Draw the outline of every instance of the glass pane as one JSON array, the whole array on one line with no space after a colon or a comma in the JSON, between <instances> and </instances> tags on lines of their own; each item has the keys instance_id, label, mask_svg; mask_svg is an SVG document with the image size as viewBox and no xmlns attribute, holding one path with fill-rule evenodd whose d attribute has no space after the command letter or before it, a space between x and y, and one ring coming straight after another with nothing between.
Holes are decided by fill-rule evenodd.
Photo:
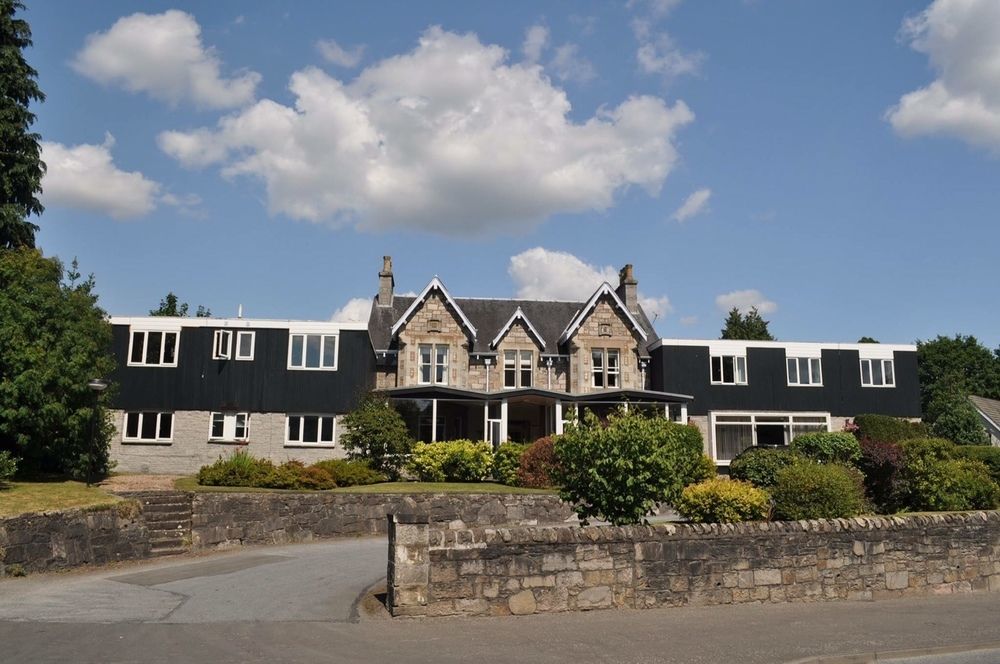
<instances>
[{"instance_id":1,"label":"glass pane","mask_svg":"<svg viewBox=\"0 0 1000 664\"><path fill-rule=\"evenodd\" d=\"M747 383L746 362L746 357L735 357L736 369L736 382L742 384Z\"/></svg>"},{"instance_id":2,"label":"glass pane","mask_svg":"<svg viewBox=\"0 0 1000 664\"><path fill-rule=\"evenodd\" d=\"M756 416L756 423L785 423L789 422L790 418L789 416Z\"/></svg>"},{"instance_id":3,"label":"glass pane","mask_svg":"<svg viewBox=\"0 0 1000 664\"><path fill-rule=\"evenodd\" d=\"M592 366L594 371L603 371L603 363L604 356L603 351L592 351Z\"/></svg>"},{"instance_id":4,"label":"glass pane","mask_svg":"<svg viewBox=\"0 0 1000 664\"><path fill-rule=\"evenodd\" d=\"M320 368L321 339L321 335L305 335L305 367L310 368Z\"/></svg>"},{"instance_id":5,"label":"glass pane","mask_svg":"<svg viewBox=\"0 0 1000 664\"><path fill-rule=\"evenodd\" d=\"M612 370L617 370L619 363L619 354L617 350L608 350L607 353L608 367L609 371Z\"/></svg>"},{"instance_id":6,"label":"glass pane","mask_svg":"<svg viewBox=\"0 0 1000 664\"><path fill-rule=\"evenodd\" d=\"M337 336L323 336L323 355L322 366L325 368L332 368L336 366L336 354Z\"/></svg>"},{"instance_id":7,"label":"glass pane","mask_svg":"<svg viewBox=\"0 0 1000 664\"><path fill-rule=\"evenodd\" d=\"M788 382L791 384L799 384L798 371L798 365L797 360L793 358L787 359Z\"/></svg>"},{"instance_id":8,"label":"glass pane","mask_svg":"<svg viewBox=\"0 0 1000 664\"><path fill-rule=\"evenodd\" d=\"M212 417L211 434L212 438L220 439L224 438L225 432L224 433L225 416L221 413L213 413Z\"/></svg>"},{"instance_id":9,"label":"glass pane","mask_svg":"<svg viewBox=\"0 0 1000 664\"><path fill-rule=\"evenodd\" d=\"M420 383L431 383L431 357L432 351L430 346L420 346L419 351Z\"/></svg>"},{"instance_id":10,"label":"glass pane","mask_svg":"<svg viewBox=\"0 0 1000 664\"><path fill-rule=\"evenodd\" d=\"M735 383L734 361L734 357L730 356L722 357L723 383Z\"/></svg>"},{"instance_id":11,"label":"glass pane","mask_svg":"<svg viewBox=\"0 0 1000 664\"><path fill-rule=\"evenodd\" d=\"M126 413L126 427L125 438L138 438L140 414L134 412Z\"/></svg>"},{"instance_id":12,"label":"glass pane","mask_svg":"<svg viewBox=\"0 0 1000 664\"><path fill-rule=\"evenodd\" d=\"M145 363L148 364L160 364L160 358L162 339L162 332L148 332L147 337Z\"/></svg>"},{"instance_id":13,"label":"glass pane","mask_svg":"<svg viewBox=\"0 0 1000 664\"><path fill-rule=\"evenodd\" d=\"M147 440L155 440L157 431L157 414L153 412L142 412L140 438Z\"/></svg>"},{"instance_id":14,"label":"glass pane","mask_svg":"<svg viewBox=\"0 0 1000 664\"><path fill-rule=\"evenodd\" d=\"M894 385L894 368L892 360L886 360L883 364L884 368L884 372L885 382L886 385Z\"/></svg>"},{"instance_id":15,"label":"glass pane","mask_svg":"<svg viewBox=\"0 0 1000 664\"><path fill-rule=\"evenodd\" d=\"M827 431L827 428L825 424L793 424L791 428L792 432L792 437L793 439L801 435L808 433L823 432Z\"/></svg>"},{"instance_id":16,"label":"glass pane","mask_svg":"<svg viewBox=\"0 0 1000 664\"><path fill-rule=\"evenodd\" d=\"M618 388L618 373L611 373L610 368L607 377L607 388Z\"/></svg>"},{"instance_id":17,"label":"glass pane","mask_svg":"<svg viewBox=\"0 0 1000 664\"><path fill-rule=\"evenodd\" d=\"M247 436L247 421L248 415L245 413L239 413L236 415L234 435L238 439L245 439Z\"/></svg>"},{"instance_id":18,"label":"glass pane","mask_svg":"<svg viewBox=\"0 0 1000 664\"><path fill-rule=\"evenodd\" d=\"M532 384L532 370L529 368L521 370L521 387L530 387Z\"/></svg>"},{"instance_id":19,"label":"glass pane","mask_svg":"<svg viewBox=\"0 0 1000 664\"><path fill-rule=\"evenodd\" d=\"M448 360L448 346L435 346L436 354L436 363L442 365L447 366Z\"/></svg>"},{"instance_id":20,"label":"glass pane","mask_svg":"<svg viewBox=\"0 0 1000 664\"><path fill-rule=\"evenodd\" d=\"M323 417L321 420L321 442L333 443L334 417Z\"/></svg>"},{"instance_id":21,"label":"glass pane","mask_svg":"<svg viewBox=\"0 0 1000 664\"><path fill-rule=\"evenodd\" d=\"M303 367L303 335L291 335L291 366L298 367Z\"/></svg>"},{"instance_id":22,"label":"glass pane","mask_svg":"<svg viewBox=\"0 0 1000 664\"><path fill-rule=\"evenodd\" d=\"M508 350L504 352L504 362L506 368L508 366L513 367L516 361L517 351L512 350Z\"/></svg>"},{"instance_id":23,"label":"glass pane","mask_svg":"<svg viewBox=\"0 0 1000 664\"><path fill-rule=\"evenodd\" d=\"M753 425L747 424L745 425L717 425L715 429L715 439L717 459L721 461L730 461L745 449L752 446L753 440Z\"/></svg>"},{"instance_id":24,"label":"glass pane","mask_svg":"<svg viewBox=\"0 0 1000 664\"><path fill-rule=\"evenodd\" d=\"M593 375L593 387L604 387L604 376L603 371L599 370L595 370L592 375Z\"/></svg>"},{"instance_id":25,"label":"glass pane","mask_svg":"<svg viewBox=\"0 0 1000 664\"><path fill-rule=\"evenodd\" d=\"M811 379L812 384L822 384L821 359L817 358L810 359Z\"/></svg>"},{"instance_id":26,"label":"glass pane","mask_svg":"<svg viewBox=\"0 0 1000 664\"><path fill-rule=\"evenodd\" d=\"M300 433L300 426L301 422L299 417L288 417L288 440L292 442L298 442L301 440Z\"/></svg>"},{"instance_id":27,"label":"glass pane","mask_svg":"<svg viewBox=\"0 0 1000 664\"><path fill-rule=\"evenodd\" d=\"M172 332L164 333L163 363L168 364L174 364L176 361L176 346L178 333Z\"/></svg>"},{"instance_id":28,"label":"glass pane","mask_svg":"<svg viewBox=\"0 0 1000 664\"><path fill-rule=\"evenodd\" d=\"M871 385L871 360L862 360L861 363L862 385Z\"/></svg>"},{"instance_id":29,"label":"glass pane","mask_svg":"<svg viewBox=\"0 0 1000 664\"><path fill-rule=\"evenodd\" d=\"M132 348L130 361L134 363L140 363L143 361L144 353L144 348L145 332L132 332Z\"/></svg>"},{"instance_id":30,"label":"glass pane","mask_svg":"<svg viewBox=\"0 0 1000 664\"><path fill-rule=\"evenodd\" d=\"M248 358L252 356L253 333L240 333L238 336L238 346L239 344L238 353L239 357Z\"/></svg>"},{"instance_id":31,"label":"glass pane","mask_svg":"<svg viewBox=\"0 0 1000 664\"><path fill-rule=\"evenodd\" d=\"M159 421L159 439L170 439L172 426L172 413L161 413Z\"/></svg>"},{"instance_id":32,"label":"glass pane","mask_svg":"<svg viewBox=\"0 0 1000 664\"><path fill-rule=\"evenodd\" d=\"M712 382L722 382L722 357L711 357L711 378Z\"/></svg>"},{"instance_id":33,"label":"glass pane","mask_svg":"<svg viewBox=\"0 0 1000 664\"><path fill-rule=\"evenodd\" d=\"M447 363L436 365L435 370L435 381L437 384L446 385L447 383Z\"/></svg>"},{"instance_id":34,"label":"glass pane","mask_svg":"<svg viewBox=\"0 0 1000 664\"><path fill-rule=\"evenodd\" d=\"M882 362L877 360L871 362L872 370L872 384L876 386L880 386L884 384L883 380L882 369Z\"/></svg>"},{"instance_id":35,"label":"glass pane","mask_svg":"<svg viewBox=\"0 0 1000 664\"><path fill-rule=\"evenodd\" d=\"M751 422L751 416L747 415L720 415L716 417L716 423L737 422L741 422L739 423L747 422L747 423Z\"/></svg>"},{"instance_id":36,"label":"glass pane","mask_svg":"<svg viewBox=\"0 0 1000 664\"><path fill-rule=\"evenodd\" d=\"M504 388L512 388L516 387L516 370L512 367L504 369Z\"/></svg>"},{"instance_id":37,"label":"glass pane","mask_svg":"<svg viewBox=\"0 0 1000 664\"><path fill-rule=\"evenodd\" d=\"M318 422L319 418L315 416L306 416L302 418L303 423L302 442L314 443L318 441Z\"/></svg>"},{"instance_id":38,"label":"glass pane","mask_svg":"<svg viewBox=\"0 0 1000 664\"><path fill-rule=\"evenodd\" d=\"M823 424L825 428L826 418L821 416L794 416L792 420L796 423L816 423Z\"/></svg>"},{"instance_id":39,"label":"glass pane","mask_svg":"<svg viewBox=\"0 0 1000 664\"><path fill-rule=\"evenodd\" d=\"M522 367L531 367L533 363L533 355L532 351L521 351L520 355Z\"/></svg>"}]
</instances>

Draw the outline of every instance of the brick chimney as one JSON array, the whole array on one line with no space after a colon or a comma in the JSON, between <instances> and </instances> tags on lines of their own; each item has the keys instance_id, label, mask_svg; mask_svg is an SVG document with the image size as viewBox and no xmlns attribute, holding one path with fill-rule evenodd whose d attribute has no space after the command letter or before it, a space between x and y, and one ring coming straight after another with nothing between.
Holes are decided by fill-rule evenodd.
<instances>
[{"instance_id":1,"label":"brick chimney","mask_svg":"<svg viewBox=\"0 0 1000 664\"><path fill-rule=\"evenodd\" d=\"M616 292L625 304L629 311L637 315L639 311L637 288L638 281L634 278L632 264L626 264L619 272L619 283Z\"/></svg>"},{"instance_id":2,"label":"brick chimney","mask_svg":"<svg viewBox=\"0 0 1000 664\"><path fill-rule=\"evenodd\" d=\"M378 306L392 306L393 300L394 277L392 270L392 261L391 256L383 256L383 267L379 274L379 291L377 299Z\"/></svg>"}]
</instances>

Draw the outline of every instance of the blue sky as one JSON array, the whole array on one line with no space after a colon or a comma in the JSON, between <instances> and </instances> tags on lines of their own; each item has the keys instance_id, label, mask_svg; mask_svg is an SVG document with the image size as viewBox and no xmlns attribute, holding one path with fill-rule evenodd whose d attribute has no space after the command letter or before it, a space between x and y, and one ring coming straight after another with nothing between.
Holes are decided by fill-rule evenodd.
<instances>
[{"instance_id":1,"label":"blue sky","mask_svg":"<svg viewBox=\"0 0 1000 664\"><path fill-rule=\"evenodd\" d=\"M727 306L760 305L779 339L853 341L864 334L895 343L958 332L975 334L992 346L1000 345L1000 310L997 303L1000 191L1000 5L990 0L795 3L766 0L719 3L636 0L632 2L382 3L101 2L81 12L75 2L53 0L28 7L35 45L27 54L49 99L36 108L48 163L39 245L96 276L102 304L112 315L144 314L169 290L220 315L233 315L239 303L251 317L327 319L353 299L373 296L383 253L393 255L398 291L419 290L437 273L456 296L581 298L626 262L633 263L642 294L662 336L716 337Z\"/></svg>"}]
</instances>

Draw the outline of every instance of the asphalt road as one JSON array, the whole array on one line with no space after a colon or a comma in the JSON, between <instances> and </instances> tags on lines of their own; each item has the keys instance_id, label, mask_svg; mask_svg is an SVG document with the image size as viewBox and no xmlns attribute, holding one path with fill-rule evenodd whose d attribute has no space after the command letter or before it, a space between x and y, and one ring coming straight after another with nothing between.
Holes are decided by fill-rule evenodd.
<instances>
[{"instance_id":1,"label":"asphalt road","mask_svg":"<svg viewBox=\"0 0 1000 664\"><path fill-rule=\"evenodd\" d=\"M606 611L511 618L399 620L368 618L357 621L354 611L359 593L384 576L386 554L384 539L360 539L245 550L199 558L183 558L126 567L0 580L0 663L120 663L171 664L208 661L212 664L346 662L628 662L741 663L788 662L814 656L993 643L1000 644L1000 593L886 601L704 607L637 611ZM996 662L989 650L908 660L915 664Z\"/></svg>"}]
</instances>

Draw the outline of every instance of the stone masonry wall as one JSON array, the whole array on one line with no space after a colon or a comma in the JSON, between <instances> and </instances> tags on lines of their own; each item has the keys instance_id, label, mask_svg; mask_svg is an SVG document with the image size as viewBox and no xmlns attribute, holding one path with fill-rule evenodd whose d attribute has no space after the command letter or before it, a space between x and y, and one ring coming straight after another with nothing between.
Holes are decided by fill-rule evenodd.
<instances>
[{"instance_id":1,"label":"stone masonry wall","mask_svg":"<svg viewBox=\"0 0 1000 664\"><path fill-rule=\"evenodd\" d=\"M51 513L32 513L0 520L0 577L21 571L34 572L64 569L85 565L146 558L150 552L149 533L139 507L134 501L127 501L113 506L99 509L77 509Z\"/></svg>"},{"instance_id":2,"label":"stone masonry wall","mask_svg":"<svg viewBox=\"0 0 1000 664\"><path fill-rule=\"evenodd\" d=\"M436 291L430 294L401 330L399 336L401 346L398 358L397 379L397 386L411 386L419 384L419 344L449 345L448 386L466 388L468 384L469 360L468 350L469 344L467 333L460 320L440 293Z\"/></svg>"},{"instance_id":3,"label":"stone masonry wall","mask_svg":"<svg viewBox=\"0 0 1000 664\"><path fill-rule=\"evenodd\" d=\"M438 530L419 523L395 523L395 549L390 549L391 610L394 615L509 615L620 607L645 608L668 606L851 599L866 600L915 595L1000 590L1000 512L970 512L938 515L719 525L668 525L621 527L539 527Z\"/></svg>"},{"instance_id":4,"label":"stone masonry wall","mask_svg":"<svg viewBox=\"0 0 1000 664\"><path fill-rule=\"evenodd\" d=\"M605 349L618 349L620 361L620 387L627 389L645 389L639 368L637 350L642 341L632 329L621 311L614 305L609 297L605 296L600 299L571 340L571 358L570 383L572 393L589 393L602 388L592 388L591 361L591 350L596 348ZM600 334L602 324L610 327L610 336L604 336Z\"/></svg>"}]
</instances>

